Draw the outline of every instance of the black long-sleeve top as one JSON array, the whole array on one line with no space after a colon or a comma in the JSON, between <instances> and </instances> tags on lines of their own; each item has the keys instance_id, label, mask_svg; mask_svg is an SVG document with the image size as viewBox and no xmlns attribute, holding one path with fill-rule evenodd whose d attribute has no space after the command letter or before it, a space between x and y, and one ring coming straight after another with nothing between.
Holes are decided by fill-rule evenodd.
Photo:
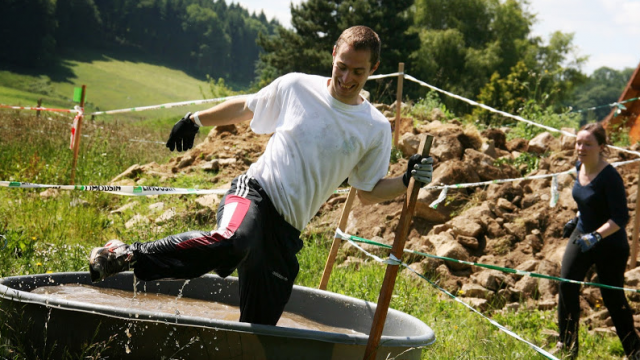
<instances>
[{"instance_id":1,"label":"black long-sleeve top","mask_svg":"<svg viewBox=\"0 0 640 360\"><path fill-rule=\"evenodd\" d=\"M580 213L578 225L578 229L584 233L589 233L596 230L610 219L614 221L622 230L615 233L612 235L626 237L625 227L629 220L629 214L624 184L622 178L614 167L609 164L588 184L583 187L577 178L572 191L572 195L577 204ZM579 173L581 163L577 162L576 167Z\"/></svg>"}]
</instances>

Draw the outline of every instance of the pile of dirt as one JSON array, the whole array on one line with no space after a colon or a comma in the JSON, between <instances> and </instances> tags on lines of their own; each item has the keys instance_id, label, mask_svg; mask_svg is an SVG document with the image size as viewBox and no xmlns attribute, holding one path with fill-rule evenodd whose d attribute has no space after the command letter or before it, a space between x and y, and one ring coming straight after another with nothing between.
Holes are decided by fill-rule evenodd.
<instances>
[{"instance_id":1,"label":"pile of dirt","mask_svg":"<svg viewBox=\"0 0 640 360\"><path fill-rule=\"evenodd\" d=\"M559 197L555 206L550 206L552 178L519 180L474 187L449 189L446 200L434 209L428 206L441 195L439 190L421 189L406 245L409 249L440 256L560 277L561 260L567 240L561 236L564 223L575 216L577 209L571 195L575 174L557 176ZM435 116L414 128L412 118L402 118L399 148L405 156L390 166L389 176L402 175L409 156L416 152L421 133L435 136L430 155L435 159L433 185L452 185L564 172L574 167L574 137L566 136L555 137L545 132L528 141L523 139L506 140L506 129L491 129L480 133L475 127L462 124L455 120L444 123ZM557 305L558 282L550 280L512 274L475 266L412 255L403 259L420 273L439 276L441 286L463 297L465 301L482 310L514 310L520 308L554 309ZM254 134L246 124L214 128L200 144L166 164L135 165L112 181L122 185L139 183L149 176L172 177L190 173L199 169L212 172L212 187L225 187L236 176L246 171L265 149L269 136ZM394 200L370 206L363 206L356 200L349 217L346 233L392 245L398 225L404 196ZM611 320L603 306L599 288L583 287L581 299L584 320L589 327L611 332ZM335 194L323 205L308 227L308 231L334 233L347 196ZM631 220L626 229L630 240L633 231L638 182L638 163L617 167L626 184ZM361 263L367 259L356 249L344 243L339 254L337 266ZM538 170L526 174L526 164L517 169L509 164L524 153L539 157ZM627 287L636 287L640 282L640 267L625 273ZM633 159L633 154L612 150L609 155L609 162ZM640 294L627 293L632 306L640 310ZM388 255L388 250L366 245L368 251L384 256ZM210 215L218 202L200 200ZM585 281L599 282L593 269ZM381 111L393 109L386 105L376 105ZM640 329L640 316L635 325Z\"/></svg>"}]
</instances>

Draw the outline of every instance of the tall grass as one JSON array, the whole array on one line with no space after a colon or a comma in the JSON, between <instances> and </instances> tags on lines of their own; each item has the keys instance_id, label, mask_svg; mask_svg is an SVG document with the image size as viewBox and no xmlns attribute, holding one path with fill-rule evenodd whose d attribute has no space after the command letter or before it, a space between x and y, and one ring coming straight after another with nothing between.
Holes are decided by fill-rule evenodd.
<instances>
[{"instance_id":1,"label":"tall grass","mask_svg":"<svg viewBox=\"0 0 640 360\"><path fill-rule=\"evenodd\" d=\"M187 230L211 228L212 224L192 216L177 219L161 226L150 223L127 228L124 223L137 213L148 215L151 211L148 204L162 202L180 212L193 212L195 196L130 197L99 193L61 191L55 197L41 197L42 190L0 188L0 234L7 236L7 247L0 241L0 277L51 272L87 271L87 256L91 247L100 245L110 238L120 238L128 241L147 241ZM433 328L437 338L436 343L423 351L423 359L543 359L534 350L500 331L486 321L440 293L426 282L402 272L397 279L391 307L415 316ZM39 119L30 113L0 112L0 180L7 180L53 184L69 184L72 154L68 147L70 118L45 115ZM76 184L104 184L133 164L153 162L165 163L171 155L162 144L130 142L131 137L162 141L168 132L171 124L158 122L153 125L88 121L84 133L90 137L82 139L76 179ZM367 261L360 265L336 266L328 287L330 291L376 302L386 269L377 263ZM536 344L550 348L553 341L541 334L544 329L556 329L554 311L523 310L516 312L486 312L495 320ZM331 243L332 228L303 233L305 246L298 256L302 269L295 283L303 286L317 287ZM612 359L622 356L618 338L590 334L583 325L581 332L582 344L581 359ZM13 359L29 358L20 347L20 337L0 333L0 357L9 356ZM156 177L147 180L155 185L193 184L205 187L210 176L196 171L163 183ZM132 201L134 208L119 214L110 212ZM38 358L47 359L46 354L39 354Z\"/></svg>"}]
</instances>

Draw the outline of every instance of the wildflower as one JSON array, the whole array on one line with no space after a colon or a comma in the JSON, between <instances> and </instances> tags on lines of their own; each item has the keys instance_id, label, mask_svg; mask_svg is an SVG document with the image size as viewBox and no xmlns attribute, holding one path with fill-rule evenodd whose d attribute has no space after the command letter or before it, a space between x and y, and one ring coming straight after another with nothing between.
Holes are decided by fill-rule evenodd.
<instances>
[{"instance_id":1,"label":"wildflower","mask_svg":"<svg viewBox=\"0 0 640 360\"><path fill-rule=\"evenodd\" d=\"M36 263L36 266L40 266L44 265L40 262Z\"/></svg>"},{"instance_id":2,"label":"wildflower","mask_svg":"<svg viewBox=\"0 0 640 360\"><path fill-rule=\"evenodd\" d=\"M51 274L54 272L50 270L49 270L45 272L47 273L45 274Z\"/></svg>"}]
</instances>

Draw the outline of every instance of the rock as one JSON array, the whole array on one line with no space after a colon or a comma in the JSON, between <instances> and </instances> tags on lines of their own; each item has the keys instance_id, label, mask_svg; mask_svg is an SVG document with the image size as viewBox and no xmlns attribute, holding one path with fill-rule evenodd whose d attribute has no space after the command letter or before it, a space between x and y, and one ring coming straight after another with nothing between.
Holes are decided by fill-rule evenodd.
<instances>
[{"instance_id":1,"label":"rock","mask_svg":"<svg viewBox=\"0 0 640 360\"><path fill-rule=\"evenodd\" d=\"M518 280L513 288L514 292L520 294L522 298L528 298L533 296L537 297L538 287L538 279L527 276L523 276L520 280Z\"/></svg>"},{"instance_id":2,"label":"rock","mask_svg":"<svg viewBox=\"0 0 640 360\"><path fill-rule=\"evenodd\" d=\"M412 133L407 132L402 135L398 141L398 149L403 153L406 158L412 155L417 153L418 147L420 143L420 137Z\"/></svg>"},{"instance_id":3,"label":"rock","mask_svg":"<svg viewBox=\"0 0 640 360\"><path fill-rule=\"evenodd\" d=\"M479 243L477 238L468 236L458 235L456 239L459 243L465 247L475 250L479 249Z\"/></svg>"},{"instance_id":4,"label":"rock","mask_svg":"<svg viewBox=\"0 0 640 360\"><path fill-rule=\"evenodd\" d=\"M125 223L125 228L128 229L138 226L143 225L149 224L150 220L146 217L143 216L139 214L137 214Z\"/></svg>"},{"instance_id":5,"label":"rock","mask_svg":"<svg viewBox=\"0 0 640 360\"><path fill-rule=\"evenodd\" d=\"M555 298L555 296L558 292L559 285L558 281L546 279L538 279L538 288L542 298L546 299ZM546 259L542 259L539 263L536 270L537 273L556 277L560 276L561 267L560 263L552 261Z\"/></svg>"},{"instance_id":6,"label":"rock","mask_svg":"<svg viewBox=\"0 0 640 360\"><path fill-rule=\"evenodd\" d=\"M503 272L496 270L482 270L478 272L471 275L471 279L475 282L483 287L493 291L496 291L507 285L507 276Z\"/></svg>"},{"instance_id":7,"label":"rock","mask_svg":"<svg viewBox=\"0 0 640 360\"><path fill-rule=\"evenodd\" d=\"M476 298L463 298L462 300L474 308L482 312L482 311L486 311L488 307L488 300L484 299Z\"/></svg>"},{"instance_id":8,"label":"rock","mask_svg":"<svg viewBox=\"0 0 640 360\"><path fill-rule=\"evenodd\" d=\"M168 209L154 221L158 225L162 225L168 222L174 218L177 214L174 209Z\"/></svg>"},{"instance_id":9,"label":"rock","mask_svg":"<svg viewBox=\"0 0 640 360\"><path fill-rule=\"evenodd\" d=\"M200 206L204 208L208 208L213 210L217 210L217 208L221 200L220 195L214 194L208 194L206 195L202 195L195 199L195 202Z\"/></svg>"},{"instance_id":10,"label":"rock","mask_svg":"<svg viewBox=\"0 0 640 360\"><path fill-rule=\"evenodd\" d=\"M137 201L133 201L124 205L117 209L110 212L110 214L121 214L125 212L127 210L132 209L140 203Z\"/></svg>"},{"instance_id":11,"label":"rock","mask_svg":"<svg viewBox=\"0 0 640 360\"><path fill-rule=\"evenodd\" d=\"M162 202L157 202L159 203L155 203L148 206L149 209L153 211L159 211L163 210L165 204Z\"/></svg>"},{"instance_id":12,"label":"rock","mask_svg":"<svg viewBox=\"0 0 640 360\"><path fill-rule=\"evenodd\" d=\"M134 179L138 177L139 175L143 173L143 169L139 164L135 164L129 167L129 168L119 175L112 179L110 183L115 183L125 178Z\"/></svg>"},{"instance_id":13,"label":"rock","mask_svg":"<svg viewBox=\"0 0 640 360\"><path fill-rule=\"evenodd\" d=\"M528 151L534 153L541 154L550 151L558 151L560 148L560 144L559 140L554 137L550 132L544 132L539 134L529 141Z\"/></svg>"},{"instance_id":14,"label":"rock","mask_svg":"<svg viewBox=\"0 0 640 360\"><path fill-rule=\"evenodd\" d=\"M463 214L463 215L454 218L448 222L448 223L456 234L459 235L476 238L480 236L483 231L483 227Z\"/></svg>"},{"instance_id":15,"label":"rock","mask_svg":"<svg viewBox=\"0 0 640 360\"><path fill-rule=\"evenodd\" d=\"M493 296L493 292L485 288L480 285L471 283L464 283L460 292L464 297L478 298L490 300Z\"/></svg>"},{"instance_id":16,"label":"rock","mask_svg":"<svg viewBox=\"0 0 640 360\"><path fill-rule=\"evenodd\" d=\"M446 257L464 261L468 261L469 257L468 253L458 242L452 241L454 242L448 242L436 248L436 255L442 257ZM446 261L446 265L452 270L461 270L468 269L471 265L450 261Z\"/></svg>"},{"instance_id":17,"label":"rock","mask_svg":"<svg viewBox=\"0 0 640 360\"><path fill-rule=\"evenodd\" d=\"M506 150L511 151L526 152L528 151L529 143L526 139L517 138L509 141L506 145Z\"/></svg>"},{"instance_id":18,"label":"rock","mask_svg":"<svg viewBox=\"0 0 640 360\"><path fill-rule=\"evenodd\" d=\"M501 210L510 212L514 212L517 208L517 207L507 200L503 198L499 198L497 202L497 205Z\"/></svg>"},{"instance_id":19,"label":"rock","mask_svg":"<svg viewBox=\"0 0 640 360\"><path fill-rule=\"evenodd\" d=\"M49 188L39 193L39 196L44 199L57 197L59 194L59 189Z\"/></svg>"}]
</instances>

